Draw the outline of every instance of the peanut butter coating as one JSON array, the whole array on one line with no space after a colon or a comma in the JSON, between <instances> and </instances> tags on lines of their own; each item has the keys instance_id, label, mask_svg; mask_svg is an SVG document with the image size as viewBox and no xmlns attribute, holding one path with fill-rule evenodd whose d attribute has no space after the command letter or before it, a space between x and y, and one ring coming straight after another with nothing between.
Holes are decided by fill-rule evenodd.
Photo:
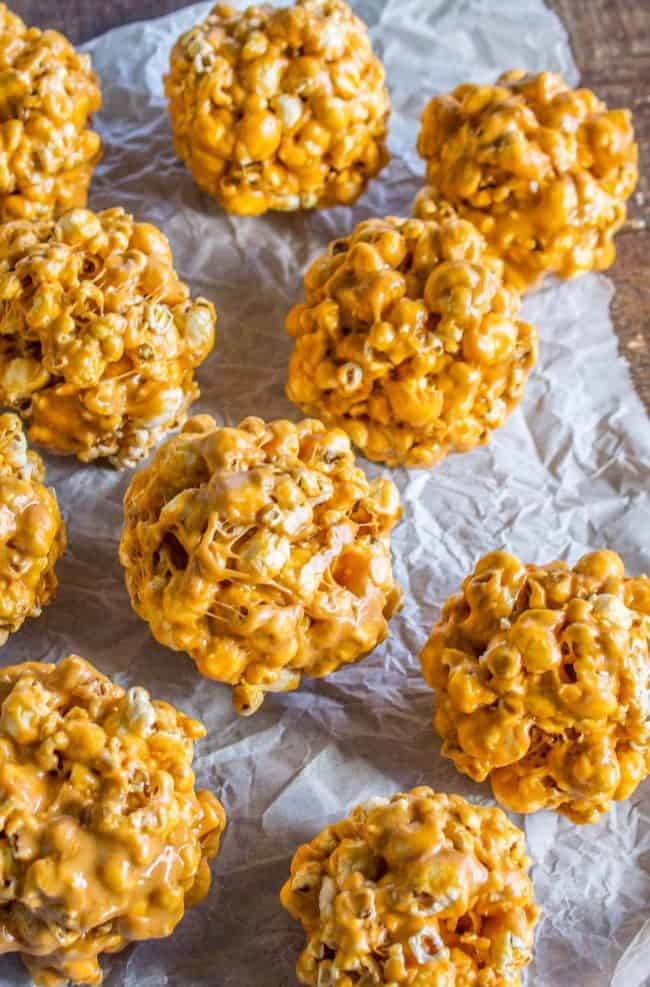
<instances>
[{"instance_id":1,"label":"peanut butter coating","mask_svg":"<svg viewBox=\"0 0 650 987\"><path fill-rule=\"evenodd\" d=\"M442 752L475 781L490 780L496 798L510 810L526 813L546 808L555 809L577 823L593 823L617 800L627 799L650 773L650 582L647 576L627 577L619 555L603 549L584 556L573 568L558 560L543 566L527 565L503 550L486 555L464 581L460 592L448 599L421 655L423 676L436 692L434 724L443 741Z\"/></svg>"},{"instance_id":2,"label":"peanut butter coating","mask_svg":"<svg viewBox=\"0 0 650 987\"><path fill-rule=\"evenodd\" d=\"M296 852L291 865L291 875L281 891L281 903L303 926L308 940L295 968L299 982L310 987L520 987L522 968L531 962L535 927L539 913L533 901L523 834L500 809L473 806L459 796L434 793L430 788L421 787L389 798L374 798L355 808L347 818L330 826Z\"/></svg>"},{"instance_id":3,"label":"peanut butter coating","mask_svg":"<svg viewBox=\"0 0 650 987\"><path fill-rule=\"evenodd\" d=\"M64 36L53 30L41 31L34 27L29 28L4 5L0 3L0 220L47 218L86 204L87 190L93 170L101 155L100 137L87 127L90 116L101 107L101 97L96 76L91 67L90 56L76 51Z\"/></svg>"},{"instance_id":4,"label":"peanut butter coating","mask_svg":"<svg viewBox=\"0 0 650 987\"><path fill-rule=\"evenodd\" d=\"M209 859L216 854L225 824L224 810L210 791L195 792L191 766L194 741L205 734L203 726L165 703L151 700L144 688L121 689L76 655L55 664L28 662L0 670L0 777L2 828L0 839L0 953L19 952L38 987L57 987L66 983L99 985L102 981L99 954L118 952L133 941L169 936L188 908L203 898L210 885Z\"/></svg>"},{"instance_id":5,"label":"peanut butter coating","mask_svg":"<svg viewBox=\"0 0 650 987\"><path fill-rule=\"evenodd\" d=\"M166 431L184 421L190 404L199 395L193 372L213 348L216 316L212 304L203 298L190 299L188 287L177 276L167 238L151 224L138 223L120 208L97 212L76 208L56 220L14 221L0 227L0 402L15 408L29 421L29 440L60 453L75 454L83 463L104 457L118 469L131 466L144 457Z\"/></svg>"},{"instance_id":6,"label":"peanut butter coating","mask_svg":"<svg viewBox=\"0 0 650 987\"><path fill-rule=\"evenodd\" d=\"M444 200L478 227L494 252L504 260L507 278L521 291L533 285L548 271L567 278L588 270L605 270L615 258L614 235L626 219L626 202L638 182L638 153L629 110L610 110L589 89L571 89L560 76L546 71L533 77L517 69L503 74L494 85L463 84L450 93L432 98L423 112L417 150L426 161L429 186L416 197L415 214L425 219L438 200Z\"/></svg>"},{"instance_id":7,"label":"peanut butter coating","mask_svg":"<svg viewBox=\"0 0 650 987\"><path fill-rule=\"evenodd\" d=\"M370 219L359 224L350 236L333 241L324 254L316 258L305 275L306 302L293 306L286 320L286 330L296 341L289 365L287 395L306 413L345 430L365 456L392 466L430 467L452 451L463 452L485 442L522 397L525 382L537 356L537 330L518 319L519 293L503 283L501 262L486 251L485 240L469 222L459 219L449 207L441 207L433 219Z\"/></svg>"},{"instance_id":8,"label":"peanut butter coating","mask_svg":"<svg viewBox=\"0 0 650 987\"><path fill-rule=\"evenodd\" d=\"M266 5L250 6L242 12L224 4L215 6L207 19L179 38L172 52L170 70L165 82L176 151L189 168L199 186L216 198L227 212L253 216L269 210L293 210L353 203L388 160L385 142L390 103L382 64L373 52L366 28L343 0L299 0L295 5L279 9Z\"/></svg>"},{"instance_id":9,"label":"peanut butter coating","mask_svg":"<svg viewBox=\"0 0 650 987\"><path fill-rule=\"evenodd\" d=\"M401 512L397 490L391 482L381 478L370 483L355 463L347 435L313 420L293 423L247 418L236 428L219 427L206 415L190 419L181 433L161 446L151 464L136 474L125 496L125 523L119 552L133 606L161 643L190 654L203 675L232 685L234 706L242 714L254 713L268 692L296 689L303 675L323 676L366 655L386 637L388 620L401 601L391 568L390 534Z\"/></svg>"},{"instance_id":10,"label":"peanut butter coating","mask_svg":"<svg viewBox=\"0 0 650 987\"><path fill-rule=\"evenodd\" d=\"M54 491L44 485L44 466L39 456L28 448L19 418L12 414L2 414L0 418L0 646L6 643L9 634L17 631L28 617L37 617L54 596L57 584L54 568L66 545L65 529Z\"/></svg>"}]
</instances>

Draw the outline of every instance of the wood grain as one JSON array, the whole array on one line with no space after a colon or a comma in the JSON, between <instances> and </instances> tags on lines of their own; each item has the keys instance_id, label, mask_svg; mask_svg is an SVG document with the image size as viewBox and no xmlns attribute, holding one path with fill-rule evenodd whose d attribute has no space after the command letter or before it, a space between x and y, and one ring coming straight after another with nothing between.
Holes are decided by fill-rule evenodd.
<instances>
[{"instance_id":1,"label":"wood grain","mask_svg":"<svg viewBox=\"0 0 650 987\"><path fill-rule=\"evenodd\" d=\"M584 85L593 88L611 107L628 106L632 109L641 153L641 177L638 189L631 204L629 222L618 238L618 258L610 273L616 288L612 312L623 355L629 360L635 385L650 412L650 2L637 0L547 0L548 4L559 16L567 29ZM11 6L27 23L59 29L77 44L120 24L161 15L188 4L174 0L64 0L55 4L50 0L14 0Z\"/></svg>"}]
</instances>

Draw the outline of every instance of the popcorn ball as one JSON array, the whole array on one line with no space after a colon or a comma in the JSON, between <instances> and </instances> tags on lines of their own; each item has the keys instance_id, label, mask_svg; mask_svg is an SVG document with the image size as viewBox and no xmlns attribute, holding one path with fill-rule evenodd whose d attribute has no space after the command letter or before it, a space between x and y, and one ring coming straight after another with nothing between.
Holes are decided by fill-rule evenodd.
<instances>
[{"instance_id":1,"label":"popcorn ball","mask_svg":"<svg viewBox=\"0 0 650 987\"><path fill-rule=\"evenodd\" d=\"M566 278L587 270L603 270L612 264L615 256L614 235L626 219L626 202L637 184L637 150L629 110L610 110L588 89L571 90L559 75L547 72L532 76L515 69L502 75L492 87L465 83L449 94L433 97L424 110L417 150L426 161L429 186L416 198L415 213L426 219L432 198L446 200L477 226L506 265L506 275L520 289L528 288L549 271Z\"/></svg>"},{"instance_id":2,"label":"popcorn ball","mask_svg":"<svg viewBox=\"0 0 650 987\"><path fill-rule=\"evenodd\" d=\"M90 55L77 53L65 37L55 31L30 28L0 3L0 221L18 218L47 218L86 203L87 190L94 167L101 155L100 136L86 128L91 114L100 108L101 98L96 76L91 67Z\"/></svg>"},{"instance_id":3,"label":"popcorn ball","mask_svg":"<svg viewBox=\"0 0 650 987\"><path fill-rule=\"evenodd\" d=\"M367 458L393 466L430 467L451 451L466 451L488 440L492 430L501 425L520 399L529 372L537 357L537 335L533 327L516 319L520 298L515 290L503 284L501 262L486 252L485 241L473 226L444 208L431 220L389 218L368 220L359 224L350 236L332 242L325 254L315 260L305 275L306 302L292 307L285 328L296 340L289 366L287 394L303 411L345 430Z\"/></svg>"},{"instance_id":4,"label":"popcorn ball","mask_svg":"<svg viewBox=\"0 0 650 987\"><path fill-rule=\"evenodd\" d=\"M65 550L66 541L65 530L54 491L44 485L44 468L41 458L34 452L28 450L19 419L13 414L2 414L0 418L0 646L5 644L9 635L19 629L27 617L37 617L54 596L57 584L54 567Z\"/></svg>"},{"instance_id":5,"label":"popcorn ball","mask_svg":"<svg viewBox=\"0 0 650 987\"><path fill-rule=\"evenodd\" d=\"M192 373L213 348L216 316L212 305L203 298L190 299L188 288L176 275L167 238L154 226L137 222L120 208L96 213L76 208L57 220L13 221L0 227L0 402L18 409L29 422L29 439L58 453L74 453L84 463L105 456L116 469L131 466L144 457L165 432L184 421L188 408L199 392Z\"/></svg>"},{"instance_id":6,"label":"popcorn ball","mask_svg":"<svg viewBox=\"0 0 650 987\"><path fill-rule=\"evenodd\" d=\"M320 677L364 656L386 637L387 622L400 603L400 592L393 581L389 536L401 513L397 488L386 478L370 482L355 464L348 437L313 420L293 423L247 418L236 428L218 427L210 416L197 416L159 449L152 463L135 476L125 497L125 523L119 552L132 604L160 643L189 653L204 676L232 685L235 709L244 715L257 711L266 693L297 689L303 674Z\"/></svg>"},{"instance_id":7,"label":"popcorn ball","mask_svg":"<svg viewBox=\"0 0 650 987\"><path fill-rule=\"evenodd\" d=\"M268 5L252 6L242 12L226 5L216 5L206 20L179 38L172 52L170 72L165 81L176 151L189 168L199 186L217 199L228 212L254 216L269 210L293 210L353 203L389 159L385 144L390 103L381 62L373 53L366 27L342 0L300 0L293 6L277 10Z\"/></svg>"},{"instance_id":8,"label":"popcorn ball","mask_svg":"<svg viewBox=\"0 0 650 987\"><path fill-rule=\"evenodd\" d=\"M68 982L98 985L103 980L98 955L120 951L131 942L170 935L188 907L203 899L210 885L209 859L216 854L226 818L219 801L208 791L195 792L192 768L193 742L205 734L204 727L164 702L151 701L144 688L121 689L77 656L68 656L57 665L29 662L0 670L0 776L2 828L0 857L2 914L0 953L19 952L36 985L55 987Z\"/></svg>"},{"instance_id":9,"label":"popcorn ball","mask_svg":"<svg viewBox=\"0 0 650 987\"><path fill-rule=\"evenodd\" d=\"M520 969L531 962L537 909L534 904L523 835L498 808L475 807L456 795L436 794L429 788L421 787L389 798L375 798L355 808L347 819L330 826L296 852L291 865L291 876L281 891L281 903L304 927L308 942L297 963L297 980L312 987L455 987L520 987Z\"/></svg>"},{"instance_id":10,"label":"popcorn ball","mask_svg":"<svg viewBox=\"0 0 650 987\"><path fill-rule=\"evenodd\" d=\"M612 800L626 799L650 772L650 579L625 577L623 563L616 553L604 550L585 555L572 569L559 560L543 566L527 565L504 551L491 552L478 562L473 573L464 580L461 591L446 602L421 656L424 678L436 690L435 727L442 738L442 751L459 769L480 783L489 777L496 799L513 811L526 813L545 808L555 809L577 823L592 823L611 807Z\"/></svg>"}]
</instances>

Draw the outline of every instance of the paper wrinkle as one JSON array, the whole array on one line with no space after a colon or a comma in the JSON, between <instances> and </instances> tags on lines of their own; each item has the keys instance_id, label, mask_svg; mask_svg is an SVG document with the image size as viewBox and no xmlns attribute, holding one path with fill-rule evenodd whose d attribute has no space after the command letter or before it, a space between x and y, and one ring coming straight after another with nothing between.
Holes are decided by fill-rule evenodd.
<instances>
[{"instance_id":1,"label":"paper wrinkle","mask_svg":"<svg viewBox=\"0 0 650 987\"><path fill-rule=\"evenodd\" d=\"M107 987L290 987L303 933L280 907L277 896L295 847L364 799L425 783L491 805L490 786L473 784L443 758L431 725L432 695L420 676L417 656L442 603L485 552L503 545L535 563L562 556L573 562L585 551L607 545L619 550L631 572L650 571L649 423L620 356L608 312L612 289L606 277L591 275L567 284L549 283L525 301L523 316L539 326L542 354L521 406L486 447L448 459L430 472L391 471L403 497L404 517L393 538L396 576L405 590L405 608L391 623L388 641L366 660L321 681L307 680L296 694L269 696L255 717L240 720L232 710L229 688L200 679L191 660L157 645L130 607L117 554L124 491L132 475L47 456L48 481L55 485L68 528L70 549L58 567L60 594L39 620L29 621L2 651L3 662L60 657L75 650L125 686L137 684L205 721L209 735L197 745L197 780L220 795L230 820L209 898L188 914L171 937L104 960ZM372 0L355 4L386 64L393 102L390 143L394 159L355 208L247 219L227 216L199 190L174 154L161 83L175 37L209 12L211 3L188 8L156 21L121 28L87 45L102 80L104 107L97 120L106 155L91 185L91 208L122 205L139 219L158 223L171 240L179 274L214 302L219 313L217 348L198 373L202 396L194 411L209 411L222 422L235 423L246 415L300 417L283 393L290 342L281 328L288 308L301 294L301 274L314 256L368 215L406 214L425 172L415 150L419 116L427 97L467 80L488 81L515 64L531 71L556 70L574 84L578 77L562 24L537 0ZM537 899L544 909L529 987L643 987L650 967L650 782L645 782L628 802L616 806L598 826L578 827L550 813L514 819L526 829ZM15 957L5 957L0 967L0 987L29 983ZM363 462L371 478L387 471Z\"/></svg>"}]
</instances>

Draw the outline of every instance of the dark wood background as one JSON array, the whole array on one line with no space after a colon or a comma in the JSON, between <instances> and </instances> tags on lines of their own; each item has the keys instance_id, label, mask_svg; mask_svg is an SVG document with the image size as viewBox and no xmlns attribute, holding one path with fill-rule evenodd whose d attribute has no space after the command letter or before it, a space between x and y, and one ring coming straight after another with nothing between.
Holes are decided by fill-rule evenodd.
<instances>
[{"instance_id":1,"label":"dark wood background","mask_svg":"<svg viewBox=\"0 0 650 987\"><path fill-rule=\"evenodd\" d=\"M612 310L622 352L631 365L634 381L649 411L650 404L650 0L546 0L561 18L569 34L583 84L591 88L612 107L628 106L632 109L641 155L641 178L631 206L628 224L617 237L618 259L610 272L616 287ZM9 4L27 23L61 30L75 43L85 41L119 24L161 15L186 5L182 0L59 0L9 0Z\"/></svg>"}]
</instances>

